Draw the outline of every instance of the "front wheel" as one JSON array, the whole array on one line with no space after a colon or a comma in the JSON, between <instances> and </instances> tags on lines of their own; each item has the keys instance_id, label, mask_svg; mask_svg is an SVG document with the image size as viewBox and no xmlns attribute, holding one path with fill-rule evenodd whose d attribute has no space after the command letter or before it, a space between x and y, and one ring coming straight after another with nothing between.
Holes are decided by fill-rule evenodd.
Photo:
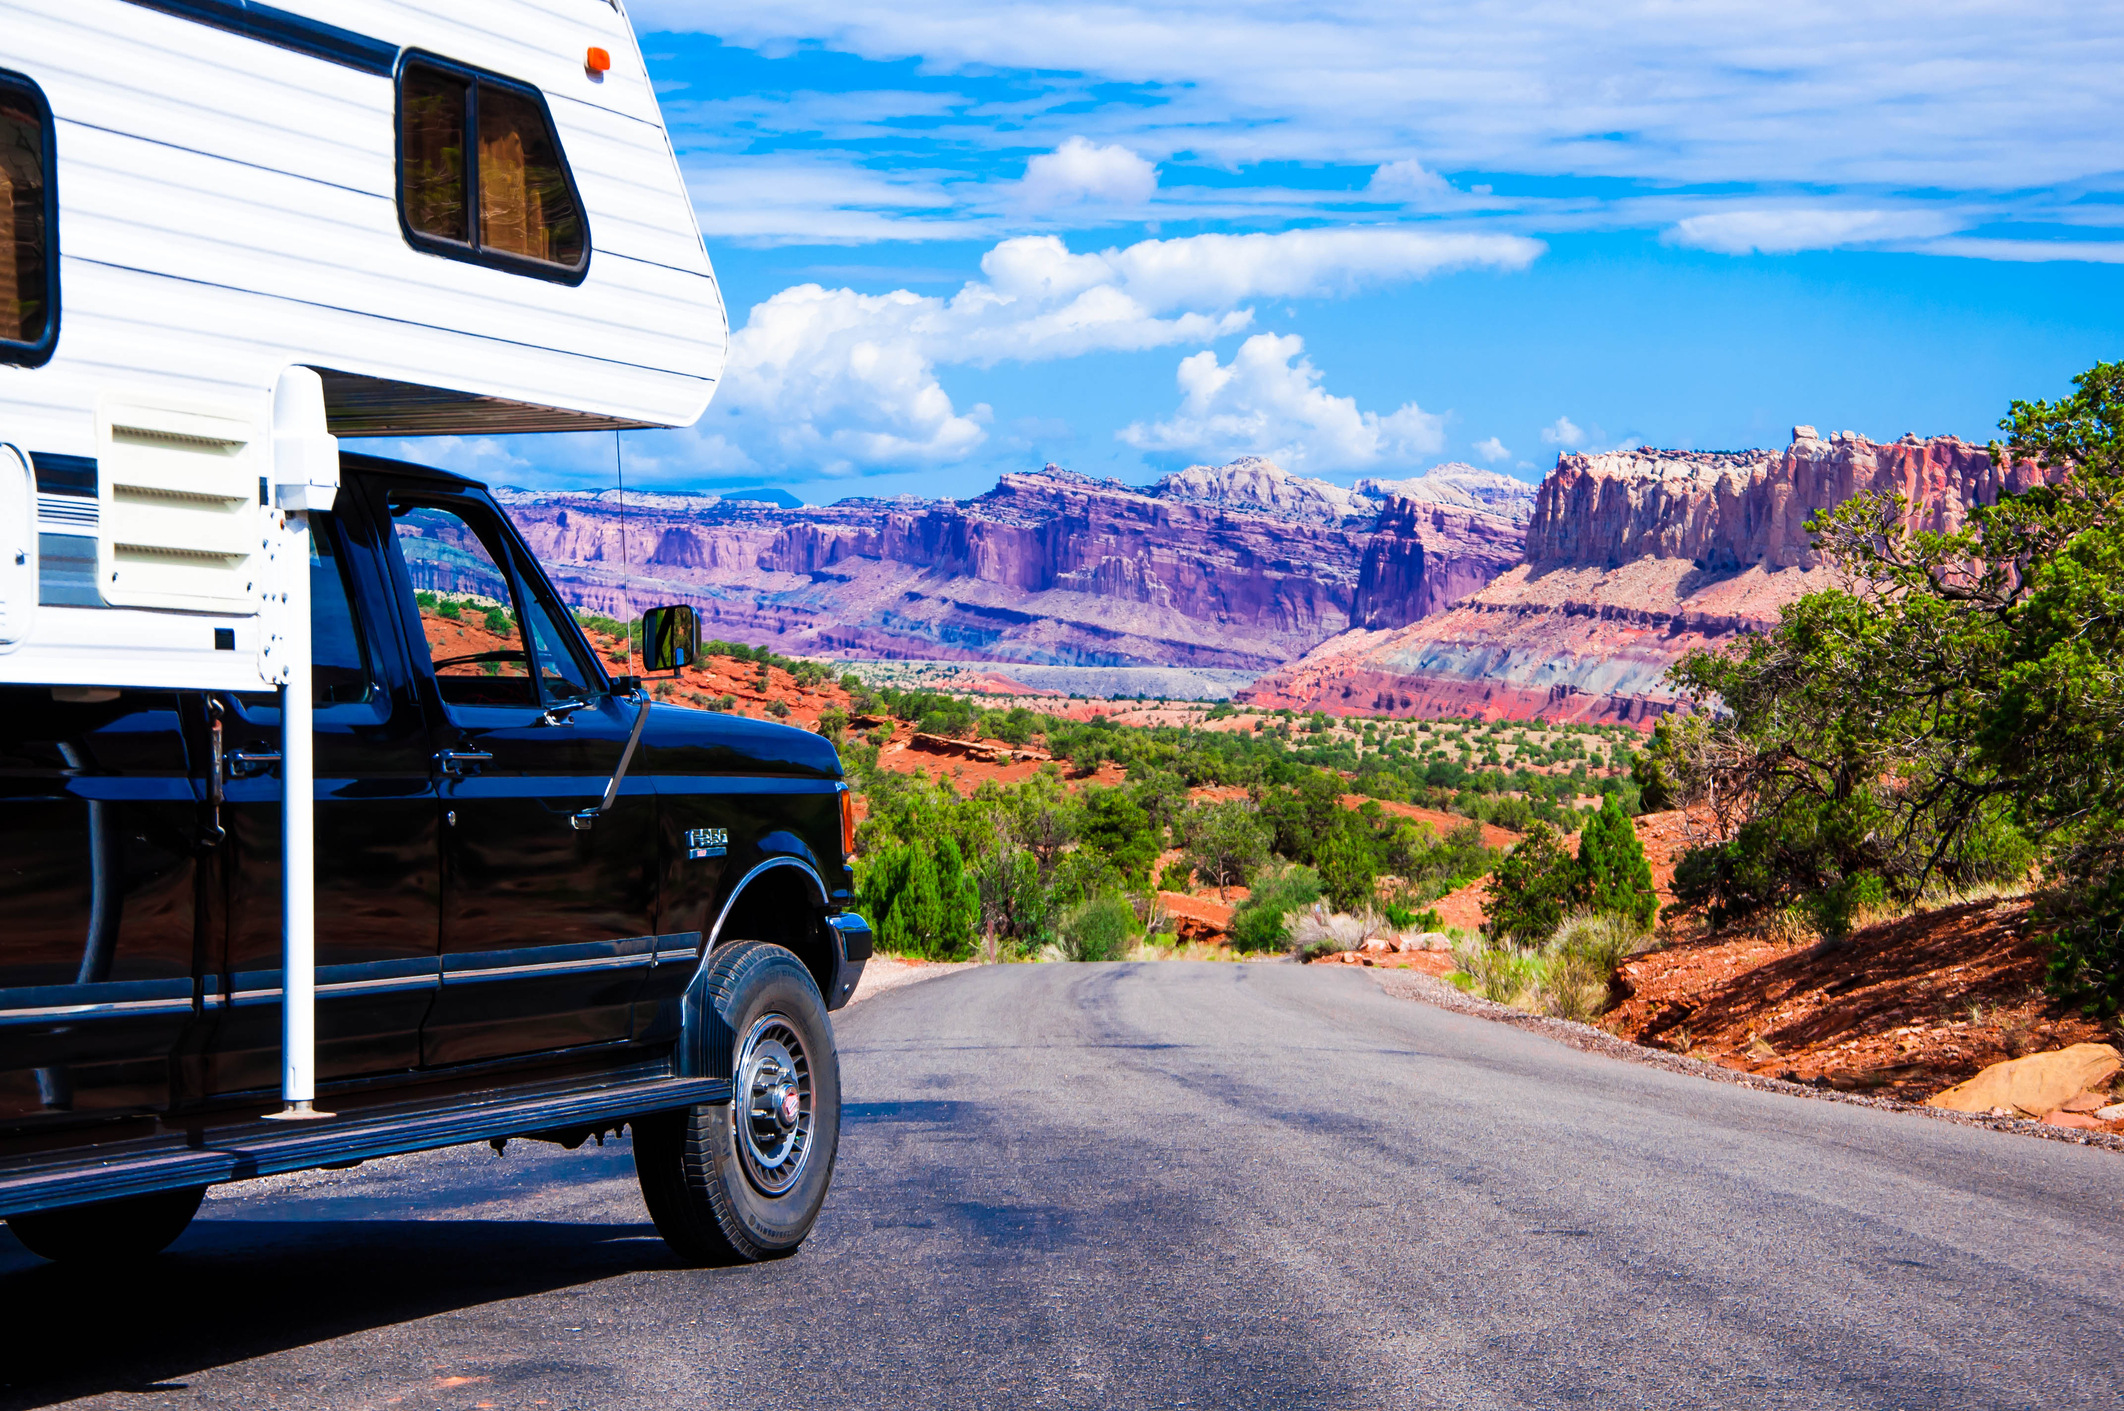
<instances>
[{"instance_id":1,"label":"front wheel","mask_svg":"<svg viewBox=\"0 0 2124 1411\"><path fill-rule=\"evenodd\" d=\"M202 1201L205 1187L188 1187L111 1201L12 1216L6 1221L19 1242L35 1254L54 1262L87 1264L128 1262L158 1254L185 1231Z\"/></svg>"},{"instance_id":2,"label":"front wheel","mask_svg":"<svg viewBox=\"0 0 2124 1411\"><path fill-rule=\"evenodd\" d=\"M681 1258L695 1264L758 1260L793 1252L807 1236L824 1202L836 1154L840 1112L838 1061L825 1005L810 974L794 954L778 945L736 942L710 959L707 996L734 1036L733 1099L729 1104L704 1105L641 1117L633 1122L636 1167L646 1204L660 1234Z\"/></svg>"}]
</instances>

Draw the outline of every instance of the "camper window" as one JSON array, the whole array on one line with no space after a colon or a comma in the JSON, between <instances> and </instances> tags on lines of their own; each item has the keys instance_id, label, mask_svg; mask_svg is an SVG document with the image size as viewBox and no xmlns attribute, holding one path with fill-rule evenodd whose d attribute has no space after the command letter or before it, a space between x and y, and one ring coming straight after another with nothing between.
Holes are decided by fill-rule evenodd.
<instances>
[{"instance_id":1,"label":"camper window","mask_svg":"<svg viewBox=\"0 0 2124 1411\"><path fill-rule=\"evenodd\" d=\"M453 64L424 59L405 63L400 76L400 203L407 236L417 247L518 272L574 282L587 266L588 242L583 212L548 114L536 90Z\"/></svg>"},{"instance_id":2,"label":"camper window","mask_svg":"<svg viewBox=\"0 0 2124 1411\"><path fill-rule=\"evenodd\" d=\"M40 364L49 357L56 335L58 313L54 207L51 166L53 130L49 108L36 86L20 76L0 71L0 362Z\"/></svg>"}]
</instances>

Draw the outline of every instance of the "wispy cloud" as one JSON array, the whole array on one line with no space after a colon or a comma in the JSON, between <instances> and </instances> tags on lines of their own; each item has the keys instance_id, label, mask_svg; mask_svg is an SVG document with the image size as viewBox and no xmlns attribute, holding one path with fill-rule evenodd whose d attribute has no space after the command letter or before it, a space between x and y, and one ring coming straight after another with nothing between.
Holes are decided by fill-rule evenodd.
<instances>
[{"instance_id":1,"label":"wispy cloud","mask_svg":"<svg viewBox=\"0 0 2124 1411\"><path fill-rule=\"evenodd\" d=\"M1981 0L1927 11L1919 24L1898 0L1760 6L1706 0L1678 9L1662 0L1631 0L1595 7L1457 0L1417 8L1361 1L1321 11L1265 0L1055 7L1030 0L938 0L918 7L870 0L789 0L771 7L718 0L634 0L638 26L716 34L727 42L783 52L806 42L884 62L918 57L930 72L972 74L1002 70L1151 86L1161 101L1107 112L1103 131L1076 122L1074 131L1160 160L1181 151L1226 163L1328 159L1379 164L1420 157L1431 171L1483 170L1689 182L1803 182L2010 191L2115 173L2114 138L2124 107L2114 76L2124 55L2124 13L2060 0ZM1021 120L1034 141L1061 142L1066 114L1030 111Z\"/></svg>"},{"instance_id":2,"label":"wispy cloud","mask_svg":"<svg viewBox=\"0 0 2124 1411\"><path fill-rule=\"evenodd\" d=\"M1727 254L1787 254L1800 251L1924 241L1953 232L1962 223L1946 212L1911 209L1898 210L1780 207L1727 210L1685 218L1665 233L1670 242Z\"/></svg>"}]
</instances>

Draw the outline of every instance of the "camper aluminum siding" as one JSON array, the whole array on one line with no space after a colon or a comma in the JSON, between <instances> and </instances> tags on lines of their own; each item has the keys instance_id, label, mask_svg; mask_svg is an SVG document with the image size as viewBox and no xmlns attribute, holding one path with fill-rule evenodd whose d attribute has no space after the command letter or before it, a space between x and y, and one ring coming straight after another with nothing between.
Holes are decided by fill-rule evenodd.
<instances>
[{"instance_id":1,"label":"camper aluminum siding","mask_svg":"<svg viewBox=\"0 0 2124 1411\"><path fill-rule=\"evenodd\" d=\"M483 0L442 7L378 0L283 0L279 13L369 40L367 64L344 62L204 21L246 13L241 5L110 0L0 0L0 65L36 81L55 111L63 315L55 354L43 368L0 367L0 438L37 452L92 456L96 398L115 390L208 397L265 408L281 369L294 364L325 369L332 429L341 436L691 424L705 407L723 365L726 315L638 47L624 15L606 0ZM416 250L400 226L397 171L397 77L377 68L421 52L535 87L544 97L585 211L591 253L579 284L527 276ZM611 72L594 76L584 65L591 45L612 54Z\"/></svg>"}]
</instances>

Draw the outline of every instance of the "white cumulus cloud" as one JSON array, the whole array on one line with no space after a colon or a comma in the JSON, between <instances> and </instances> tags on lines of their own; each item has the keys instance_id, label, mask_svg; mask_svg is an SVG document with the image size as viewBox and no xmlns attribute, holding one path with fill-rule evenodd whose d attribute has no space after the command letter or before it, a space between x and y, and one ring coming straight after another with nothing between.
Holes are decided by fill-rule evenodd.
<instances>
[{"instance_id":1,"label":"white cumulus cloud","mask_svg":"<svg viewBox=\"0 0 2124 1411\"><path fill-rule=\"evenodd\" d=\"M1511 452L1503 444L1499 438L1494 435L1474 444L1473 449L1487 462L1493 463L1510 458Z\"/></svg>"},{"instance_id":2,"label":"white cumulus cloud","mask_svg":"<svg viewBox=\"0 0 2124 1411\"><path fill-rule=\"evenodd\" d=\"M1586 441L1586 433L1566 416L1561 416L1554 422L1540 432L1543 443L1570 448L1577 447Z\"/></svg>"},{"instance_id":3,"label":"white cumulus cloud","mask_svg":"<svg viewBox=\"0 0 2124 1411\"><path fill-rule=\"evenodd\" d=\"M1183 400L1174 417L1152 424L1134 423L1117 434L1124 442L1145 450L1174 451L1216 459L1251 453L1263 455L1292 470L1310 473L1406 464L1437 452L1443 444L1443 417L1424 411L1413 401L1388 414L1360 410L1353 398L1332 396L1321 385L1322 375L1304 355L1304 340L1296 335L1257 334L1245 340L1228 364L1220 364L1214 352L1206 350L1183 359L1176 374Z\"/></svg>"},{"instance_id":4,"label":"white cumulus cloud","mask_svg":"<svg viewBox=\"0 0 2124 1411\"><path fill-rule=\"evenodd\" d=\"M1055 359L1207 342L1246 329L1254 319L1248 298L1332 295L1470 265L1521 268L1544 248L1520 237L1429 233L1366 227L1238 236L1200 235L1079 254L1055 236L1022 236L996 244L981 260L982 276L947 298L901 290L879 296L807 283L784 290L755 306L732 336L726 377L691 439L704 469L750 474L799 471L830 476L939 464L962 458L987 440L988 410L957 408L938 375L941 367ZM1319 380L1309 363L1289 366L1303 345L1292 338L1280 372L1261 362L1267 346L1250 339L1233 364L1246 378L1206 416L1224 416L1231 397L1250 396L1276 408L1277 425L1312 425L1291 463L1359 466L1438 442L1437 419L1410 405L1388 416L1358 412L1352 402L1303 388Z\"/></svg>"},{"instance_id":5,"label":"white cumulus cloud","mask_svg":"<svg viewBox=\"0 0 2124 1411\"><path fill-rule=\"evenodd\" d=\"M1800 251L1929 239L1952 232L1960 223L1944 212L1917 210L1864 210L1817 208L1768 208L1721 211L1685 218L1664 233L1669 242L1726 254L1786 254Z\"/></svg>"},{"instance_id":6,"label":"white cumulus cloud","mask_svg":"<svg viewBox=\"0 0 2124 1411\"><path fill-rule=\"evenodd\" d=\"M1038 212L1084 203L1129 206L1145 203L1156 193L1158 181L1155 165L1123 145L1098 145L1083 137L1072 136L1053 151L1030 159L1018 191L1020 205Z\"/></svg>"}]
</instances>

